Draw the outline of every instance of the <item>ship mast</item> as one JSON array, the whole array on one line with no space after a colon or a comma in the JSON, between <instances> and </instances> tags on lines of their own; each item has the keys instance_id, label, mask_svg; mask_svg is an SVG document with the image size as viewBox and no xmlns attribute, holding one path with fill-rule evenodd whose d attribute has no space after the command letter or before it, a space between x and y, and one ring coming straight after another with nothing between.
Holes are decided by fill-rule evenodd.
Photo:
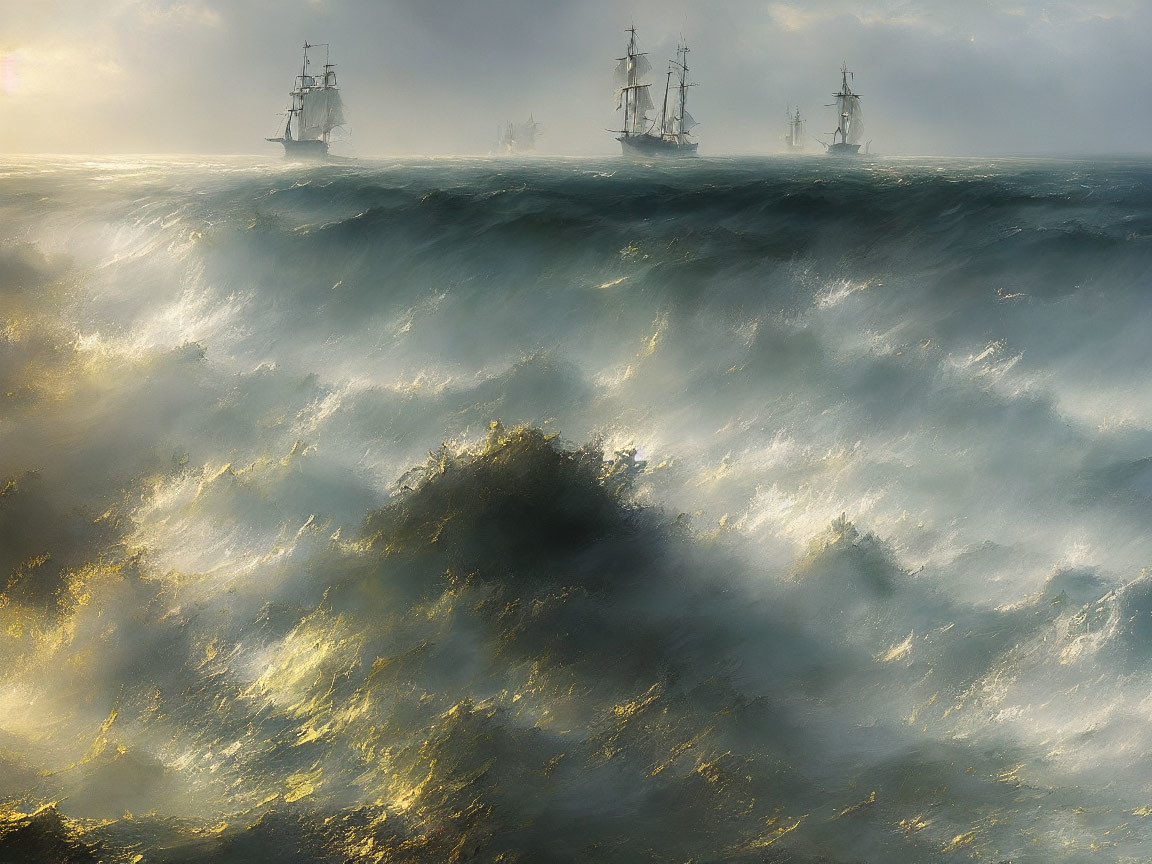
<instances>
[{"instance_id":1,"label":"ship mast","mask_svg":"<svg viewBox=\"0 0 1152 864\"><path fill-rule=\"evenodd\" d=\"M840 143L847 144L850 130L853 119L853 100L860 98L850 88L848 81L850 75L854 78L854 74L849 70L845 61L842 65L842 84L840 92L833 94L839 110L839 124L833 135L833 144L837 143L836 136L840 135Z\"/></svg>"},{"instance_id":2,"label":"ship mast","mask_svg":"<svg viewBox=\"0 0 1152 864\"><path fill-rule=\"evenodd\" d=\"M668 81L666 85L665 104L665 117L662 131L665 138L676 143L678 148L683 148L686 141L686 135L695 122L686 111L686 96L688 87L696 86L688 81L688 73L687 56L690 49L682 41L677 48L676 59L669 62ZM667 111L667 101L671 78L674 74L679 78L675 104L669 118Z\"/></svg>"},{"instance_id":3,"label":"ship mast","mask_svg":"<svg viewBox=\"0 0 1152 864\"><path fill-rule=\"evenodd\" d=\"M306 40L303 46L303 54L302 69L296 90L291 94L293 107L290 112L289 125L290 125L292 113L297 115L297 139L303 139L303 112L304 94L306 89L308 60L308 51L312 46ZM295 102L299 96L299 107Z\"/></svg>"},{"instance_id":4,"label":"ship mast","mask_svg":"<svg viewBox=\"0 0 1152 864\"><path fill-rule=\"evenodd\" d=\"M625 57L618 58L617 77L623 85L620 90L624 112L624 126L622 131L625 136L643 133L644 111L652 108L651 99L647 92L650 85L640 83L641 77L649 68L645 59L646 53L637 51L636 29L634 25L626 29L630 36Z\"/></svg>"},{"instance_id":5,"label":"ship mast","mask_svg":"<svg viewBox=\"0 0 1152 864\"><path fill-rule=\"evenodd\" d=\"M330 64L330 50L329 46L326 42L324 46L326 54L325 58L323 82L323 89L327 90L335 87L335 81L334 64ZM326 144L329 142L331 127L326 124L323 133L322 138Z\"/></svg>"},{"instance_id":6,"label":"ship mast","mask_svg":"<svg viewBox=\"0 0 1152 864\"><path fill-rule=\"evenodd\" d=\"M628 75L625 94L624 117L624 125L625 135L630 134L632 124L629 123L630 106L635 114L632 105L634 101L633 90L637 83L636 27L632 25L628 30L630 38L626 53L627 71Z\"/></svg>"},{"instance_id":7,"label":"ship mast","mask_svg":"<svg viewBox=\"0 0 1152 864\"><path fill-rule=\"evenodd\" d=\"M661 134L663 138L670 134L668 119L668 99L671 79L673 72L671 64L667 73L665 90L661 118Z\"/></svg>"},{"instance_id":8,"label":"ship mast","mask_svg":"<svg viewBox=\"0 0 1152 864\"><path fill-rule=\"evenodd\" d=\"M683 43L678 49L678 56L680 73L679 96L679 117L677 126L678 138L678 146L683 147L685 142L685 136L686 96L689 85L687 81L688 70L687 57L689 50L687 44Z\"/></svg>"}]
</instances>

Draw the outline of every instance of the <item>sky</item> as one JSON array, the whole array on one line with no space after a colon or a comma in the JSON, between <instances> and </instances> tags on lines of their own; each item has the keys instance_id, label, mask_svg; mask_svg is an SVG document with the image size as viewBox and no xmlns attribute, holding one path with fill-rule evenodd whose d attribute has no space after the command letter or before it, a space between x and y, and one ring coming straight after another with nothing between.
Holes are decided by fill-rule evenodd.
<instances>
[{"instance_id":1,"label":"sky","mask_svg":"<svg viewBox=\"0 0 1152 864\"><path fill-rule=\"evenodd\" d=\"M624 28L635 22L641 44L659 70L682 34L692 48L692 101L702 153L764 154L779 150L787 105L800 105L813 137L835 128L830 103L843 61L853 69L874 151L902 155L997 155L1139 153L1152 150L1152 114L1143 109L1152 65L1146 34L1152 31L1152 5L1144 0L790 0L783 2L741 0L241 0L0 0L0 153L273 153L264 138L278 134L304 40L331 44L350 123L335 151L351 156L484 153L492 147L498 125L533 113L543 125L541 152L577 155L615 154L612 70L626 43Z\"/></svg>"}]
</instances>

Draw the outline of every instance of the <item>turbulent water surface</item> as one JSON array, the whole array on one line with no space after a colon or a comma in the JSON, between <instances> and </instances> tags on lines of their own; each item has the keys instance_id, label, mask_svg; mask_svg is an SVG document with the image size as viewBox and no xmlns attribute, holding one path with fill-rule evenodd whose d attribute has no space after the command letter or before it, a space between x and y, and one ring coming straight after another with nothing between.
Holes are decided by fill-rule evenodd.
<instances>
[{"instance_id":1,"label":"turbulent water surface","mask_svg":"<svg viewBox=\"0 0 1152 864\"><path fill-rule=\"evenodd\" d=\"M616 161L401 161L301 167L266 161L8 159L0 163L0 823L0 860L138 862L699 862L1148 861L1152 843L1152 477L1152 163L865 161L844 165L816 158L629 167Z\"/></svg>"}]
</instances>

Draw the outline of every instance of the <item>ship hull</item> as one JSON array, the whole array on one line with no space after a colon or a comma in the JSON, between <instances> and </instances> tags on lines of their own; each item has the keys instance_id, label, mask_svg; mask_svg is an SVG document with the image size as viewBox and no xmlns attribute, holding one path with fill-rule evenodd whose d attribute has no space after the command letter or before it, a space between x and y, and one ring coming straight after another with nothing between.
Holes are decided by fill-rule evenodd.
<instances>
[{"instance_id":1,"label":"ship hull","mask_svg":"<svg viewBox=\"0 0 1152 864\"><path fill-rule=\"evenodd\" d=\"M830 145L827 152L831 155L859 155L861 144L852 144L840 142Z\"/></svg>"},{"instance_id":2,"label":"ship hull","mask_svg":"<svg viewBox=\"0 0 1152 864\"><path fill-rule=\"evenodd\" d=\"M676 140L646 134L622 136L617 139L621 144L624 157L641 159L669 157L670 158L697 156L698 144L685 141L682 145Z\"/></svg>"},{"instance_id":3,"label":"ship hull","mask_svg":"<svg viewBox=\"0 0 1152 864\"><path fill-rule=\"evenodd\" d=\"M284 145L285 158L296 161L323 160L329 157L328 142L319 139L311 140L302 140L278 138L267 140Z\"/></svg>"}]
</instances>

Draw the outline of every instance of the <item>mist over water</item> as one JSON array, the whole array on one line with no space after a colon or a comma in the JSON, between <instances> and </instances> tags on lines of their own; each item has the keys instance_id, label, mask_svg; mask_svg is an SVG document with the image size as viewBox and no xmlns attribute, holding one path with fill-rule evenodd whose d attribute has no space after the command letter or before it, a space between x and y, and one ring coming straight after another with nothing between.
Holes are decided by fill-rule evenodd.
<instances>
[{"instance_id":1,"label":"mist over water","mask_svg":"<svg viewBox=\"0 0 1152 864\"><path fill-rule=\"evenodd\" d=\"M1152 359L1152 162L708 159L661 167L569 159L372 161L307 167L252 161L25 159L0 161L0 800L0 853L15 860L275 862L572 861L1145 861L1152 853L1149 705L1152 647L1152 386L1142 373Z\"/></svg>"}]
</instances>

